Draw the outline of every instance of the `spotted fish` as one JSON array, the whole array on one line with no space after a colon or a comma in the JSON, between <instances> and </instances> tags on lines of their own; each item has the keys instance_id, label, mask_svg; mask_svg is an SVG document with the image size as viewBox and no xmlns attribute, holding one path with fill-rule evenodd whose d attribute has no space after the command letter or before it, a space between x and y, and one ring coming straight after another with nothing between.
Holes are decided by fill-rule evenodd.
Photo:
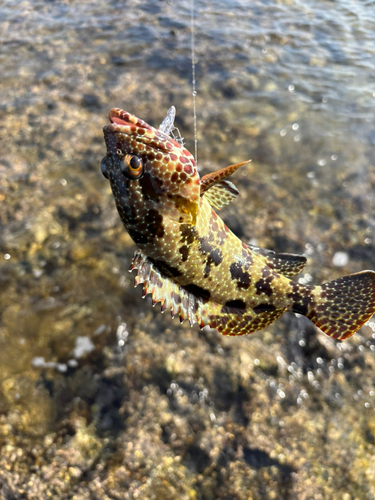
<instances>
[{"instance_id":1,"label":"spotted fish","mask_svg":"<svg viewBox=\"0 0 375 500\"><path fill-rule=\"evenodd\" d=\"M173 316L178 315L181 321L188 319L191 324L208 325L226 335L244 335L266 327L288 310L304 315L329 336L343 340L355 333L375 312L375 271L364 271L343 277L320 286L305 285L292 280L304 267L306 258L298 255L274 252L245 244L230 231L216 212L233 200L239 193L235 185L227 178L246 162L236 164L200 178L193 155L183 146L182 139L173 134L174 107L170 109L160 128L156 129L126 111L114 107L109 114L110 124L103 128L107 151L101 165L102 174L109 180L121 220L137 247L129 270L137 270L135 285L143 283L143 295L151 294L154 305L160 301L162 312L169 308Z\"/></svg>"}]
</instances>

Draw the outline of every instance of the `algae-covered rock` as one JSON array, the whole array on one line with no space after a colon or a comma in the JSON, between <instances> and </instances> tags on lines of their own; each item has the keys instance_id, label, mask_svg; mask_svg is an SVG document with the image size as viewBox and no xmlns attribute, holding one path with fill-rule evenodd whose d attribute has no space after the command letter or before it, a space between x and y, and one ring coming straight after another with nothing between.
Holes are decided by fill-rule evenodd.
<instances>
[{"instance_id":1,"label":"algae-covered rock","mask_svg":"<svg viewBox=\"0 0 375 500\"><path fill-rule=\"evenodd\" d=\"M271 327L246 338L227 338L208 328L199 330L165 316L133 287L133 277L127 272L135 246L120 224L108 183L100 173L100 160L106 154L101 130L112 106L122 107L157 127L172 104L177 108L176 123L190 150L194 150L191 74L191 4L160 2L10 2L0 11L3 63L0 94L0 499L69 500L156 499L176 500L375 499L375 321L371 321L356 336L341 344L316 331L306 319L288 313ZM299 281L314 285L358 270L375 268L373 77L373 13L371 3L352 5L292 2L195 4L198 164L204 173L252 158L233 179L241 195L223 211L223 219L245 241L281 252L305 253L309 261Z\"/></svg>"}]
</instances>

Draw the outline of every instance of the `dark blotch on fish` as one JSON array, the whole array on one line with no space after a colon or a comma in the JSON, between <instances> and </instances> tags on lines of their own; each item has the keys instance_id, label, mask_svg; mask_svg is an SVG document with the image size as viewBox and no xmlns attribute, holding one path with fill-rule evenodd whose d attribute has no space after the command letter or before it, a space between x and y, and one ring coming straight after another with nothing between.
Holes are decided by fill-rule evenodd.
<instances>
[{"instance_id":1,"label":"dark blotch on fish","mask_svg":"<svg viewBox=\"0 0 375 500\"><path fill-rule=\"evenodd\" d=\"M147 172L139 182L141 186L143 196L148 200L152 199L158 201L159 201L160 197L159 195L162 191L161 186L159 179L151 177Z\"/></svg>"},{"instance_id":2,"label":"dark blotch on fish","mask_svg":"<svg viewBox=\"0 0 375 500\"><path fill-rule=\"evenodd\" d=\"M308 309L307 305L294 304L292 307L292 311L299 314L306 315L308 311Z\"/></svg>"},{"instance_id":3,"label":"dark blotch on fish","mask_svg":"<svg viewBox=\"0 0 375 500\"><path fill-rule=\"evenodd\" d=\"M213 262L215 266L217 266L222 262L223 258L222 253L220 250L221 249L215 248L217 249L212 250L209 255L209 259Z\"/></svg>"},{"instance_id":4,"label":"dark blotch on fish","mask_svg":"<svg viewBox=\"0 0 375 500\"><path fill-rule=\"evenodd\" d=\"M187 245L183 245L183 246L179 248L179 252L180 252L182 256L182 260L183 262L187 261L189 253L189 247Z\"/></svg>"},{"instance_id":5,"label":"dark blotch on fish","mask_svg":"<svg viewBox=\"0 0 375 500\"><path fill-rule=\"evenodd\" d=\"M146 235L139 232L130 228L128 228L128 232L131 237L136 244L145 244L149 242L149 238Z\"/></svg>"},{"instance_id":6,"label":"dark blotch on fish","mask_svg":"<svg viewBox=\"0 0 375 500\"><path fill-rule=\"evenodd\" d=\"M211 268L209 264L207 263L204 269L204 278L207 278L209 275L211 271Z\"/></svg>"},{"instance_id":7,"label":"dark blotch on fish","mask_svg":"<svg viewBox=\"0 0 375 500\"><path fill-rule=\"evenodd\" d=\"M237 281L237 288L240 289L248 289L250 286L251 281L250 274L247 272L243 271L241 264L237 262L230 264L230 269L231 277L232 279Z\"/></svg>"},{"instance_id":8,"label":"dark blotch on fish","mask_svg":"<svg viewBox=\"0 0 375 500\"><path fill-rule=\"evenodd\" d=\"M150 258L150 260L159 270L164 276L170 278L174 277L181 276L182 273L176 268L172 266L161 260L155 260Z\"/></svg>"},{"instance_id":9,"label":"dark blotch on fish","mask_svg":"<svg viewBox=\"0 0 375 500\"><path fill-rule=\"evenodd\" d=\"M180 242L185 244L187 245L191 245L194 241L198 235L198 233L194 226L192 226L188 224L181 224L180 229L181 234L181 238Z\"/></svg>"},{"instance_id":10,"label":"dark blotch on fish","mask_svg":"<svg viewBox=\"0 0 375 500\"><path fill-rule=\"evenodd\" d=\"M227 301L225 304L225 306L230 307L242 309L246 309L246 305L244 301L239 299L234 299L236 300Z\"/></svg>"},{"instance_id":11,"label":"dark blotch on fish","mask_svg":"<svg viewBox=\"0 0 375 500\"><path fill-rule=\"evenodd\" d=\"M183 287L183 288L190 293L191 293L197 297L202 299L205 303L209 300L211 295L209 291L201 287L194 284L189 284Z\"/></svg>"},{"instance_id":12,"label":"dark blotch on fish","mask_svg":"<svg viewBox=\"0 0 375 500\"><path fill-rule=\"evenodd\" d=\"M214 247L210 245L207 238L206 237L203 237L199 238L199 248L201 253L205 254L210 253L213 249L214 251Z\"/></svg>"},{"instance_id":13,"label":"dark blotch on fish","mask_svg":"<svg viewBox=\"0 0 375 500\"><path fill-rule=\"evenodd\" d=\"M270 297L272 296L273 291L270 285L270 282L262 278L256 282L255 284L256 290L256 292L259 296L262 292L263 293Z\"/></svg>"},{"instance_id":14,"label":"dark blotch on fish","mask_svg":"<svg viewBox=\"0 0 375 500\"><path fill-rule=\"evenodd\" d=\"M223 259L221 251L218 249L213 249L209 254L207 258L206 265L204 269L204 277L206 278L209 274L211 270L211 266L213 263L216 267L217 266L221 263Z\"/></svg>"},{"instance_id":15,"label":"dark blotch on fish","mask_svg":"<svg viewBox=\"0 0 375 500\"><path fill-rule=\"evenodd\" d=\"M162 223L163 219L162 215L157 211L152 209L150 210L149 210L145 218L145 220L148 225L148 229L150 233L154 236L162 237L164 234L164 227Z\"/></svg>"},{"instance_id":16,"label":"dark blotch on fish","mask_svg":"<svg viewBox=\"0 0 375 500\"><path fill-rule=\"evenodd\" d=\"M270 285L272 281L274 278L274 273L270 268L266 267L264 267L262 271L262 278L261 278L255 283L256 291L256 292L259 296L262 292L263 293L269 297L271 297L273 293L273 291Z\"/></svg>"},{"instance_id":17,"label":"dark blotch on fish","mask_svg":"<svg viewBox=\"0 0 375 500\"><path fill-rule=\"evenodd\" d=\"M275 306L272 304L260 304L252 309L257 313L266 312L271 312L276 310Z\"/></svg>"}]
</instances>

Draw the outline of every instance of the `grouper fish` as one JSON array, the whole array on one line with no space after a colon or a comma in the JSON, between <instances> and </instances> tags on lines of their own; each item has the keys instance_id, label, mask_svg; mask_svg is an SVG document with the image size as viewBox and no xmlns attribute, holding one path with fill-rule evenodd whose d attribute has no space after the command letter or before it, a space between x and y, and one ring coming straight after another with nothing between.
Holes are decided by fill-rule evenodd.
<instances>
[{"instance_id":1,"label":"grouper fish","mask_svg":"<svg viewBox=\"0 0 375 500\"><path fill-rule=\"evenodd\" d=\"M182 141L173 133L174 107L170 111L158 130L126 111L114 107L109 114L109 124L103 128L107 152L101 163L102 174L109 180L119 215L127 231L137 246L130 268L137 271L134 285L143 284L143 296L151 293L153 305L160 302L162 311L170 309L173 316L178 315L181 321L188 319L191 325L197 322L201 328L207 325L225 335L239 335L248 334L268 326L288 310L305 316L324 332L335 339L344 339L354 334L375 312L375 272L370 270L349 275L318 286L311 286L291 280L304 268L306 257L299 255L274 252L246 244L231 232L216 212L233 200L240 193L228 177L247 162L235 164L200 178L193 155L185 148Z\"/></svg>"}]
</instances>

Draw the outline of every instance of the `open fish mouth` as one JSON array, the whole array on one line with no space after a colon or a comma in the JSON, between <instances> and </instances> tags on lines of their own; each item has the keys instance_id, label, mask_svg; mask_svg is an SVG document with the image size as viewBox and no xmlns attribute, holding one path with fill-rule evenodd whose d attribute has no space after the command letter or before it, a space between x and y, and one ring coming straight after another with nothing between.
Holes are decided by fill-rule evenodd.
<instances>
[{"instance_id":1,"label":"open fish mouth","mask_svg":"<svg viewBox=\"0 0 375 500\"><path fill-rule=\"evenodd\" d=\"M180 147L180 144L163 132L153 127L130 113L118 108L113 108L110 110L109 117L110 124L104 127L104 133L109 132L113 132L119 137L127 136L133 148L135 154L137 145L138 144L144 144L149 146L156 150L166 152L170 152L175 146Z\"/></svg>"},{"instance_id":2,"label":"open fish mouth","mask_svg":"<svg viewBox=\"0 0 375 500\"><path fill-rule=\"evenodd\" d=\"M153 130L153 128L145 122L130 113L123 110L119 108L112 108L109 113L109 119L112 124L117 125L123 127L130 127L131 131L140 133L140 135L145 134L136 129L147 130Z\"/></svg>"}]
</instances>

